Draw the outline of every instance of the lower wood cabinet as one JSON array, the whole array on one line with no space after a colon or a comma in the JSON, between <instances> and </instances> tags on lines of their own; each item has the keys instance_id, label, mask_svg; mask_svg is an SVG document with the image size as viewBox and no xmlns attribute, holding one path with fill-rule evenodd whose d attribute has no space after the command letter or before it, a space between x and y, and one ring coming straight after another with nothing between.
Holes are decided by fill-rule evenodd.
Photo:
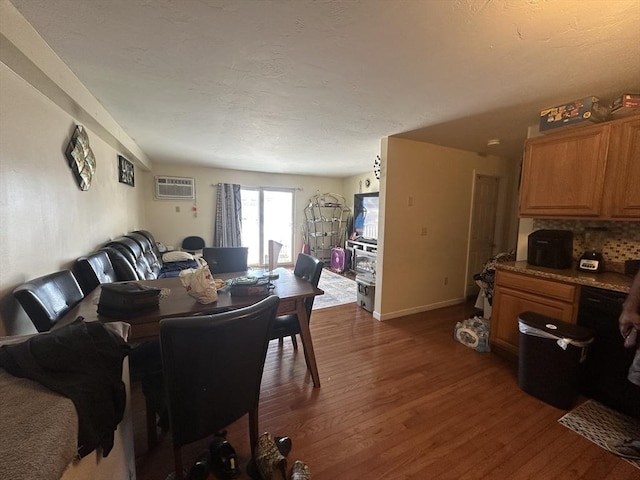
<instances>
[{"instance_id":1,"label":"lower wood cabinet","mask_svg":"<svg viewBox=\"0 0 640 480\"><path fill-rule=\"evenodd\" d=\"M517 357L519 340L518 317L523 311L531 311L571 323L575 323L577 315L579 296L579 286L537 277L516 272L497 270L495 279L490 334L491 349L511 357Z\"/></svg>"}]
</instances>

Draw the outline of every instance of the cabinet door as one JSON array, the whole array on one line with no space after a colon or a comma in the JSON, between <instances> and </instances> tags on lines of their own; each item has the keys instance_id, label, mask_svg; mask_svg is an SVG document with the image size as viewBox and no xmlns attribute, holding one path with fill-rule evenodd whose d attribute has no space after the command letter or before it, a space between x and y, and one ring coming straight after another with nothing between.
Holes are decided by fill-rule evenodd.
<instances>
[{"instance_id":1,"label":"cabinet door","mask_svg":"<svg viewBox=\"0 0 640 480\"><path fill-rule=\"evenodd\" d=\"M640 218L640 117L634 117L614 124L612 132L612 144L607 175L607 186L606 190L608 207L608 217L615 218Z\"/></svg>"},{"instance_id":2,"label":"cabinet door","mask_svg":"<svg viewBox=\"0 0 640 480\"><path fill-rule=\"evenodd\" d=\"M526 142L521 182L520 216L592 217L601 215L604 189L604 179L607 162L607 154L611 127L607 124L602 124L574 129L561 133L556 133L532 139Z\"/></svg>"},{"instance_id":3,"label":"cabinet door","mask_svg":"<svg viewBox=\"0 0 640 480\"><path fill-rule=\"evenodd\" d=\"M519 315L526 311L531 311L568 322L574 322L574 305L553 299L524 292L506 287L502 287L498 285L495 290L494 295L490 334L491 344L505 351L514 355L518 354L519 337L518 320Z\"/></svg>"}]
</instances>

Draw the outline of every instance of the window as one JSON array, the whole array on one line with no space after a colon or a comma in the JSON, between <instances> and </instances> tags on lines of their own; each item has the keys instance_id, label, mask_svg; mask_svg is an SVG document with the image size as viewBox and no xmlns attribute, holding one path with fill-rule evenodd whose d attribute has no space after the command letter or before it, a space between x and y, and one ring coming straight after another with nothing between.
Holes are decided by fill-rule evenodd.
<instances>
[{"instance_id":1,"label":"window","mask_svg":"<svg viewBox=\"0 0 640 480\"><path fill-rule=\"evenodd\" d=\"M241 191L242 213L242 245L249 248L248 260L249 266L267 266L268 240L275 240L283 245L276 264L293 264L293 223L294 191L290 189L280 189L261 187L242 187Z\"/></svg>"}]
</instances>

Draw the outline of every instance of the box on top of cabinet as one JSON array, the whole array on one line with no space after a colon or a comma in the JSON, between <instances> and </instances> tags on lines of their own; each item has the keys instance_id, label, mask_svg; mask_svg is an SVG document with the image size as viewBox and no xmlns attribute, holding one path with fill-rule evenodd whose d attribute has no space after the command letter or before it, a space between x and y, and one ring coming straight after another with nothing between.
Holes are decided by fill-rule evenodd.
<instances>
[{"instance_id":1,"label":"box on top of cabinet","mask_svg":"<svg viewBox=\"0 0 640 480\"><path fill-rule=\"evenodd\" d=\"M580 99L561 105L544 109L540 113L540 122L539 127L540 133L561 127L570 126L583 123L588 121L599 122L609 120L611 117L610 109L606 106L602 105L598 97L593 96Z\"/></svg>"},{"instance_id":2,"label":"box on top of cabinet","mask_svg":"<svg viewBox=\"0 0 640 480\"><path fill-rule=\"evenodd\" d=\"M640 94L624 94L614 100L611 105L611 113L614 118L619 118L640 113Z\"/></svg>"}]
</instances>

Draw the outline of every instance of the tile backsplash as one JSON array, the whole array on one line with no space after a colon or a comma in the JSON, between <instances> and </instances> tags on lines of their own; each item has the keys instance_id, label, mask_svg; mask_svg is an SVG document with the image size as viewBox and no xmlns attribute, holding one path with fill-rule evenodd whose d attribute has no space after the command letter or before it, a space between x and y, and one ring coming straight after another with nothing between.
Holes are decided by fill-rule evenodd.
<instances>
[{"instance_id":1,"label":"tile backsplash","mask_svg":"<svg viewBox=\"0 0 640 480\"><path fill-rule=\"evenodd\" d=\"M544 229L570 230L574 233L573 250L574 259L578 259L586 249L586 245L584 237L585 230L589 228L606 228L606 238L602 250L606 270L622 272L624 261L630 259L640 259L640 222L624 222L554 219L534 219L533 230Z\"/></svg>"}]
</instances>

